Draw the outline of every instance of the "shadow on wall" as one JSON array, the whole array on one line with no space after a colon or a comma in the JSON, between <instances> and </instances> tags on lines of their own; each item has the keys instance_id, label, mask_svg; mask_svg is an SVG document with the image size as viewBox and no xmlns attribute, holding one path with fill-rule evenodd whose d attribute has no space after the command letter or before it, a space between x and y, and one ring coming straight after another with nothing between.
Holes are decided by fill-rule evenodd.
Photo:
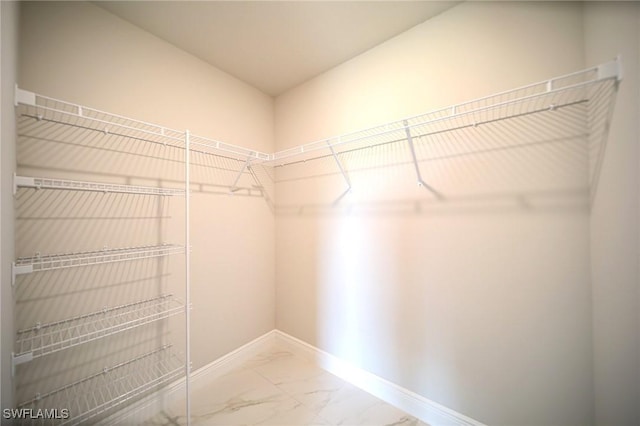
<instances>
[{"instance_id":1,"label":"shadow on wall","mask_svg":"<svg viewBox=\"0 0 640 426\"><path fill-rule=\"evenodd\" d=\"M346 184L333 159L326 157L314 161L313 174L293 176L290 169L280 174L276 212L279 216L328 214L381 215L475 214L488 213L589 211L588 157L587 134L584 129L577 126L561 137L548 137L535 131L535 123L530 127L518 127L498 124L473 130L473 135L457 134L446 137L433 136L416 141L417 164L422 178L439 196L416 183L417 175L406 140L337 155L348 173L351 185L351 192L342 197ZM308 160L301 169L306 173L311 172ZM503 133L496 137L497 130Z\"/></svg>"},{"instance_id":2,"label":"shadow on wall","mask_svg":"<svg viewBox=\"0 0 640 426\"><path fill-rule=\"evenodd\" d=\"M493 97L485 101L475 101L458 107L458 115L451 116L448 109L409 119L404 122L410 129L399 122L308 145L298 156L274 161L275 182L278 186L277 216L338 214L381 215L469 214L509 212L588 211L593 190L596 186L617 85L615 81L610 80L586 88L574 85L552 98L538 97L528 103L527 96L540 90L537 85ZM526 100L510 101L515 96ZM330 141L335 148L326 147Z\"/></svg>"},{"instance_id":3,"label":"shadow on wall","mask_svg":"<svg viewBox=\"0 0 640 426\"><path fill-rule=\"evenodd\" d=\"M562 106L533 105L534 113L505 112L509 119L481 119L428 129L413 139L416 163L402 128L383 130L379 139L370 135L366 143L343 144L335 156L326 149L274 165L277 193L276 216L281 247L277 255L292 260L279 264L279 299L286 329L344 360L460 412L508 424L528 413L536 419L536 412L563 412L562 400L575 407L590 396L576 394L574 384L589 391L584 372L590 370L590 298L588 253L590 200L609 115L612 83L593 95L605 102L571 101ZM512 401L498 416L490 410L498 399ZM416 183L419 177L441 196ZM351 185L351 193L342 194Z\"/></svg>"},{"instance_id":4,"label":"shadow on wall","mask_svg":"<svg viewBox=\"0 0 640 426\"><path fill-rule=\"evenodd\" d=\"M33 265L35 272L17 275L15 291L16 354L33 355L34 359L16 366L16 400L21 408L67 408L76 421L109 414L110 403L117 405L135 396L135 390L161 380L160 374L172 377L180 373L181 364L174 364L184 340L183 321L172 315L180 312L184 288L184 261L182 256L152 256L153 248L184 244L183 198L153 194L25 188L16 190L16 258ZM18 113L17 176L50 178L64 181L182 189L184 174L184 150L153 140L145 140L133 131L120 134L116 123L100 128L91 120L30 106L20 106ZM111 263L107 254L117 250L134 254L122 256ZM152 358L159 362L144 370L141 363ZM121 122L123 130L130 123ZM153 321L167 317L169 321Z\"/></svg>"}]
</instances>

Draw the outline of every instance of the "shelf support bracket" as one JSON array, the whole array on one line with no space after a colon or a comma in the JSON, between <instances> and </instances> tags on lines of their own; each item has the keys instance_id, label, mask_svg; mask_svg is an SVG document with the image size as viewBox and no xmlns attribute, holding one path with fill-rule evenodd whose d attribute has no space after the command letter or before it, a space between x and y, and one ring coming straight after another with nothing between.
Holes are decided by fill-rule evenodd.
<instances>
[{"instance_id":1,"label":"shelf support bracket","mask_svg":"<svg viewBox=\"0 0 640 426\"><path fill-rule=\"evenodd\" d=\"M238 183L242 175L247 168L251 166L250 165L251 158L249 157L248 156L241 170L238 173L233 183L230 188L230 193L234 193L241 189L237 187L237 183Z\"/></svg>"},{"instance_id":2,"label":"shelf support bracket","mask_svg":"<svg viewBox=\"0 0 640 426\"><path fill-rule=\"evenodd\" d=\"M412 157L413 162L417 178L418 185L425 188L436 196L436 197L441 200L445 198L442 195L432 187L423 181L416 156L412 135L408 123L405 119L403 122L408 143Z\"/></svg>"},{"instance_id":3,"label":"shelf support bracket","mask_svg":"<svg viewBox=\"0 0 640 426\"><path fill-rule=\"evenodd\" d=\"M623 76L623 71L621 57L619 54L615 59L600 65L597 68L597 78L600 79L610 78L614 77L618 83L622 80Z\"/></svg>"},{"instance_id":4,"label":"shelf support bracket","mask_svg":"<svg viewBox=\"0 0 640 426\"><path fill-rule=\"evenodd\" d=\"M327 141L327 144L336 163L348 187L348 190L351 190L351 183L349 177L339 159L333 147L330 142L331 141Z\"/></svg>"},{"instance_id":5,"label":"shelf support bracket","mask_svg":"<svg viewBox=\"0 0 640 426\"><path fill-rule=\"evenodd\" d=\"M273 212L275 212L275 207L267 191L255 172L253 167L248 167L248 170L253 180L256 184L256 188L260 191L261 195L265 200L269 208Z\"/></svg>"},{"instance_id":6,"label":"shelf support bracket","mask_svg":"<svg viewBox=\"0 0 640 426\"><path fill-rule=\"evenodd\" d=\"M14 196L17 194L18 186L17 176L16 173L13 173L13 194Z\"/></svg>"},{"instance_id":7,"label":"shelf support bracket","mask_svg":"<svg viewBox=\"0 0 640 426\"><path fill-rule=\"evenodd\" d=\"M350 179L346 171L340 161L330 141L327 141L327 144L330 151L347 185L347 188L333 203L334 206L338 204L340 200L341 200L351 191L352 187Z\"/></svg>"},{"instance_id":8,"label":"shelf support bracket","mask_svg":"<svg viewBox=\"0 0 640 426\"><path fill-rule=\"evenodd\" d=\"M15 376L15 372L16 366L24 363L32 361L34 357L32 352L28 352L20 355L16 355L16 354L12 352L12 377Z\"/></svg>"},{"instance_id":9,"label":"shelf support bracket","mask_svg":"<svg viewBox=\"0 0 640 426\"><path fill-rule=\"evenodd\" d=\"M36 106L36 94L19 88L17 83L14 88L14 106L21 104L32 106Z\"/></svg>"},{"instance_id":10,"label":"shelf support bracket","mask_svg":"<svg viewBox=\"0 0 640 426\"><path fill-rule=\"evenodd\" d=\"M33 266L31 265L16 265L15 262L12 262L12 287L15 287L16 281L16 276L20 274L25 274L32 273L33 271Z\"/></svg>"}]
</instances>

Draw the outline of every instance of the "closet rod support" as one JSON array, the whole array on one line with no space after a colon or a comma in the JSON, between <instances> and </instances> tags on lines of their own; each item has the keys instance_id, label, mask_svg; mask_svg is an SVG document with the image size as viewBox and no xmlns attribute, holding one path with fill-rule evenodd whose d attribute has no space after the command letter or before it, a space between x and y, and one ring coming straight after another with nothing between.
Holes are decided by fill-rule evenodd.
<instances>
[{"instance_id":1,"label":"closet rod support","mask_svg":"<svg viewBox=\"0 0 640 426\"><path fill-rule=\"evenodd\" d=\"M344 178L348 188L346 192L345 193L350 191L352 186L348 175L340 161L330 141L327 141L327 144L336 163L343 177Z\"/></svg>"},{"instance_id":2,"label":"closet rod support","mask_svg":"<svg viewBox=\"0 0 640 426\"><path fill-rule=\"evenodd\" d=\"M407 140L410 150L417 178L418 185L425 188L436 196L440 200L445 198L437 191L423 180L419 167L410 128L407 120L404 120L403 123L406 135Z\"/></svg>"},{"instance_id":3,"label":"closet rod support","mask_svg":"<svg viewBox=\"0 0 640 426\"><path fill-rule=\"evenodd\" d=\"M251 158L248 156L243 166L239 172L238 173L233 183L230 188L230 193L234 193L241 189L237 187L237 184L245 170L250 167L250 164Z\"/></svg>"}]
</instances>

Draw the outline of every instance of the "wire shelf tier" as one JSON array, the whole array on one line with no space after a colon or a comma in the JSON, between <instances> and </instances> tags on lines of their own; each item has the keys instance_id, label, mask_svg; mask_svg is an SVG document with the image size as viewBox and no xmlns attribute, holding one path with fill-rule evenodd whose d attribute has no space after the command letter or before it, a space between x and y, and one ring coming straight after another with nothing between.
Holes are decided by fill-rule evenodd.
<instances>
[{"instance_id":1,"label":"wire shelf tier","mask_svg":"<svg viewBox=\"0 0 640 426\"><path fill-rule=\"evenodd\" d=\"M374 127L301 145L273 153L267 163L274 166L284 166L321 158L326 158L333 155L412 139L417 142L424 138L457 130L475 128L487 124L533 114L544 114L590 102L610 103L616 90L606 91L613 85L616 89L621 76L619 60L615 60L596 67L467 102ZM600 96L603 91L608 92L610 96ZM597 110L598 106L591 106L590 109Z\"/></svg>"},{"instance_id":2,"label":"wire shelf tier","mask_svg":"<svg viewBox=\"0 0 640 426\"><path fill-rule=\"evenodd\" d=\"M106 135L120 136L147 142L184 148L184 132L166 127L110 113L30 92L16 87L15 105L19 107L19 115L39 121L46 121L100 132Z\"/></svg>"},{"instance_id":3,"label":"wire shelf tier","mask_svg":"<svg viewBox=\"0 0 640 426\"><path fill-rule=\"evenodd\" d=\"M110 367L106 367L102 370L85 378L41 395L37 395L32 399L19 404L17 408L39 410L66 409L70 415L68 419L43 420L41 424L72 425L85 423L99 415L128 401L160 388L183 376L185 367L183 361L171 351L171 345L167 345L151 352Z\"/></svg>"},{"instance_id":4,"label":"wire shelf tier","mask_svg":"<svg viewBox=\"0 0 640 426\"><path fill-rule=\"evenodd\" d=\"M43 271L100 264L158 257L184 253L184 247L179 245L169 244L163 244L161 245L133 247L128 248L106 249L95 251L45 255L36 254L35 256L18 258L13 265L13 269L14 275Z\"/></svg>"},{"instance_id":5,"label":"wire shelf tier","mask_svg":"<svg viewBox=\"0 0 640 426\"><path fill-rule=\"evenodd\" d=\"M16 175L14 178L14 193L17 188L28 188L58 190L67 190L110 193L118 193L147 195L170 196L184 196L184 189L139 186L103 183L83 181L79 181L51 178L29 177Z\"/></svg>"},{"instance_id":6,"label":"wire shelf tier","mask_svg":"<svg viewBox=\"0 0 640 426\"><path fill-rule=\"evenodd\" d=\"M15 103L19 108L19 116L39 121L45 121L99 132L105 135L119 136L135 140L183 149L185 148L186 131L182 131L110 113L30 92L16 87ZM237 159L243 159L250 158L262 161L268 160L271 155L230 144L202 137L191 135L191 141L192 147L189 151Z\"/></svg>"},{"instance_id":7,"label":"wire shelf tier","mask_svg":"<svg viewBox=\"0 0 640 426\"><path fill-rule=\"evenodd\" d=\"M266 161L270 159L270 155L265 153L249 149L196 135L191 135L190 138L191 150L197 152L225 157L243 162L248 161L246 160L257 162Z\"/></svg>"},{"instance_id":8,"label":"wire shelf tier","mask_svg":"<svg viewBox=\"0 0 640 426\"><path fill-rule=\"evenodd\" d=\"M170 294L145 300L109 308L96 312L46 324L38 324L33 327L17 331L16 351L14 358L14 366L33 359L86 343L175 315L184 312L183 303Z\"/></svg>"}]
</instances>

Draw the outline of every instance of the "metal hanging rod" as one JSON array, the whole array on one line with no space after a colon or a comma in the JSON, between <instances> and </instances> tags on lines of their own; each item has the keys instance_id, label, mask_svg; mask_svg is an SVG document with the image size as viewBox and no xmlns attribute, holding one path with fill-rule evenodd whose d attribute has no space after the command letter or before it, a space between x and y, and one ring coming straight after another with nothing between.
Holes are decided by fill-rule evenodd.
<instances>
[{"instance_id":1,"label":"metal hanging rod","mask_svg":"<svg viewBox=\"0 0 640 426\"><path fill-rule=\"evenodd\" d=\"M110 193L118 193L147 195L170 196L184 196L184 189L152 187L114 184L82 181L67 180L63 179L19 176L14 173L14 195L18 188L28 188L58 190L67 190Z\"/></svg>"},{"instance_id":2,"label":"metal hanging rod","mask_svg":"<svg viewBox=\"0 0 640 426\"><path fill-rule=\"evenodd\" d=\"M17 331L16 351L13 357L13 366L28 362L34 359L99 339L153 322L184 312L184 305L172 295L168 294L145 300L109 308L105 307L100 311L46 324L37 324L30 328Z\"/></svg>"},{"instance_id":3,"label":"metal hanging rod","mask_svg":"<svg viewBox=\"0 0 640 426\"><path fill-rule=\"evenodd\" d=\"M44 255L36 254L35 256L18 258L12 265L13 281L13 286L15 283L16 275L42 271L101 264L157 257L165 256L184 252L184 246L169 244L162 244L162 245L109 249L105 248L104 250L84 252Z\"/></svg>"},{"instance_id":4,"label":"metal hanging rod","mask_svg":"<svg viewBox=\"0 0 640 426\"><path fill-rule=\"evenodd\" d=\"M60 425L76 425L87 421L130 400L147 393L182 377L184 373L184 363L171 350L171 345L165 345L151 352L112 366L108 366L90 376L43 394L38 394L31 399L18 404L18 408L46 409L59 408L67 408L71 417L65 420L57 420L55 424Z\"/></svg>"}]
</instances>

